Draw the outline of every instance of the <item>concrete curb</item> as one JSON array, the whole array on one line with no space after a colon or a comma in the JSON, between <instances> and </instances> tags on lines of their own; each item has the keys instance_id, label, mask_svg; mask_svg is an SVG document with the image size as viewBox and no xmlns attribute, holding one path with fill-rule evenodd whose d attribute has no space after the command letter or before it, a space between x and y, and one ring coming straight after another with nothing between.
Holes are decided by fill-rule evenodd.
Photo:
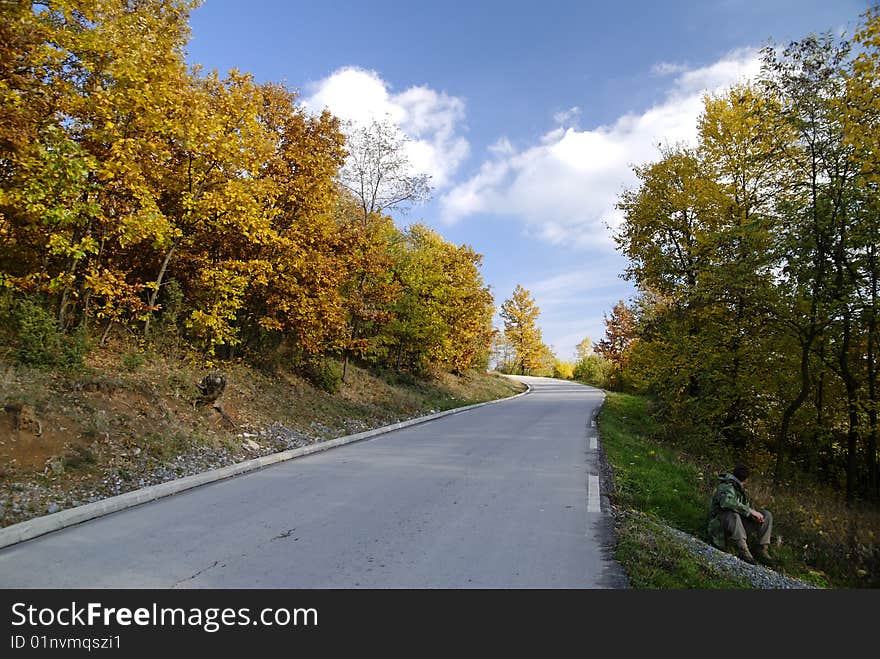
<instances>
[{"instance_id":1,"label":"concrete curb","mask_svg":"<svg viewBox=\"0 0 880 659\"><path fill-rule=\"evenodd\" d=\"M0 529L0 549L70 526L168 496L203 485L260 469L276 463L319 452L377 436L451 415L518 398L531 392L531 387L526 383L526 391L509 397L452 409L404 421L363 432L317 443L307 446L268 455L114 496L102 500L28 520Z\"/></svg>"}]
</instances>

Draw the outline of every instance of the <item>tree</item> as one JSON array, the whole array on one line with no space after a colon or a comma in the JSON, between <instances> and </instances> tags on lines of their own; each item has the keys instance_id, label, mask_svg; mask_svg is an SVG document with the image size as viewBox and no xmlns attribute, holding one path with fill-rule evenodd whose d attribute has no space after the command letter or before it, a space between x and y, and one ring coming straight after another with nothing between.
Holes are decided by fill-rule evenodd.
<instances>
[{"instance_id":1,"label":"tree","mask_svg":"<svg viewBox=\"0 0 880 659\"><path fill-rule=\"evenodd\" d=\"M603 388L608 387L612 384L610 380L614 366L604 357L597 352L593 342L589 337L586 337L576 345L576 361L571 366L571 378L595 386Z\"/></svg>"},{"instance_id":2,"label":"tree","mask_svg":"<svg viewBox=\"0 0 880 659\"><path fill-rule=\"evenodd\" d=\"M374 213L382 213L395 209L406 209L409 205L419 203L428 199L431 191L428 174L414 172L406 152L406 138L390 122L374 120L367 126L349 126L346 142L347 156L346 162L339 174L339 182L360 205L364 220Z\"/></svg>"},{"instance_id":3,"label":"tree","mask_svg":"<svg viewBox=\"0 0 880 659\"><path fill-rule=\"evenodd\" d=\"M867 12L854 40L862 50L851 64L847 81L847 93L834 100L834 107L842 114L844 141L853 149L853 157L859 167L859 185L866 193L860 200L859 205L865 212L861 214L861 223L854 235L857 250L862 277L863 320L867 335L865 342L865 377L867 381L867 399L868 433L866 451L867 455L869 490L874 497L880 499L880 466L878 462L880 395L880 309L878 305L878 282L880 278L880 259L878 253L878 237L880 233L880 209L878 205L880 182L880 67L880 10L876 7Z\"/></svg>"},{"instance_id":4,"label":"tree","mask_svg":"<svg viewBox=\"0 0 880 659\"><path fill-rule=\"evenodd\" d=\"M537 325L537 321L540 311L528 290L518 284L515 289L511 298L505 300L501 307L501 316L504 321L504 332L507 339L514 347L520 374L528 374L541 366L545 352L540 330Z\"/></svg>"},{"instance_id":5,"label":"tree","mask_svg":"<svg viewBox=\"0 0 880 659\"><path fill-rule=\"evenodd\" d=\"M613 368L610 362L603 357L597 354L590 354L575 364L572 375L573 379L601 388L607 388L611 386L611 379Z\"/></svg>"},{"instance_id":6,"label":"tree","mask_svg":"<svg viewBox=\"0 0 880 659\"><path fill-rule=\"evenodd\" d=\"M492 334L491 319L494 312L494 301L479 272L481 257L469 247L453 245L424 225L416 224L402 232L395 246L395 273L403 292L394 306L394 319L388 327L388 342L397 370L405 362L411 370L419 371L441 366L459 375L470 369L486 367Z\"/></svg>"},{"instance_id":7,"label":"tree","mask_svg":"<svg viewBox=\"0 0 880 659\"><path fill-rule=\"evenodd\" d=\"M206 361L244 357L274 367L283 361L304 373L337 355L356 356L374 365L420 371L443 369L456 373L487 366L495 302L480 273L482 256L467 245L453 245L422 224L400 231L390 215L428 198L430 177L412 170L405 137L386 122L342 132L339 120L326 111L314 117L298 104L297 95L278 83L257 83L252 75L235 69L224 75L187 66L188 16L199 0L70 0L32 3L13 0L4 2L0 24L0 287L19 318L55 319L54 335L93 330L95 320L104 323L101 345L117 325L155 344L168 332L199 350Z\"/></svg>"},{"instance_id":8,"label":"tree","mask_svg":"<svg viewBox=\"0 0 880 659\"><path fill-rule=\"evenodd\" d=\"M347 217L344 221L354 243L356 258L351 262L350 279L348 286L349 314L348 339L343 351L343 381L346 377L349 359L353 355L364 355L370 342L365 340L365 333L377 334L382 324L391 320L387 310L380 307L391 302L396 294L393 283L387 280L387 244L382 240L386 235L387 211L407 209L409 205L422 202L430 196L429 176L414 172L406 153L406 139L390 122L374 120L367 126L349 124L346 139L346 161L338 175L338 181L345 194L359 209L361 226L350 222L350 209L347 203L342 206Z\"/></svg>"},{"instance_id":9,"label":"tree","mask_svg":"<svg viewBox=\"0 0 880 659\"><path fill-rule=\"evenodd\" d=\"M635 338L635 317L632 311L622 299L613 306L610 316L606 314L604 318L606 329L605 336L595 345L595 352L614 364L617 368L621 369L625 366L626 354L628 349Z\"/></svg>"},{"instance_id":10,"label":"tree","mask_svg":"<svg viewBox=\"0 0 880 659\"><path fill-rule=\"evenodd\" d=\"M345 231L334 216L337 200L335 177L343 161L343 136L336 118L325 112L318 116L309 116L296 102L296 95L280 85L264 84L257 90L262 105L260 120L273 146L259 170L254 188L262 190L259 198L263 214L269 219L269 239L240 242L242 256L247 255L252 269L243 309L238 315L245 337L257 352L264 347L258 344L264 333L269 332L273 343L278 344L285 340L296 347L302 358L339 350L346 323L343 289L348 263L353 247Z\"/></svg>"},{"instance_id":11,"label":"tree","mask_svg":"<svg viewBox=\"0 0 880 659\"><path fill-rule=\"evenodd\" d=\"M861 47L854 59L847 40L816 34L782 48L766 47L760 79L705 98L695 148L663 149L657 162L635 168L640 186L620 196L624 220L617 237L619 247L630 259L627 275L641 291L630 320L621 305L606 319L610 334L595 350L615 361L629 381L656 396L658 414L680 437L689 433L701 443L718 441L771 467L778 486L795 467L838 485L845 474L847 500L869 493L878 497L878 339L877 305L880 276L876 245L880 244L880 166L877 136L880 119L880 15L872 9L855 38ZM619 338L632 337L628 346Z\"/></svg>"},{"instance_id":12,"label":"tree","mask_svg":"<svg viewBox=\"0 0 880 659\"><path fill-rule=\"evenodd\" d=\"M496 370L503 373L513 373L516 366L516 350L503 331L494 328L494 334L491 346L491 362Z\"/></svg>"},{"instance_id":13,"label":"tree","mask_svg":"<svg viewBox=\"0 0 880 659\"><path fill-rule=\"evenodd\" d=\"M594 348L592 339L589 337L585 337L582 341L577 344L575 348L576 352L576 362L584 361L592 352Z\"/></svg>"},{"instance_id":14,"label":"tree","mask_svg":"<svg viewBox=\"0 0 880 659\"><path fill-rule=\"evenodd\" d=\"M764 85L782 101L779 120L790 126L793 133L791 165L794 184L782 230L785 270L792 275L786 282L791 293L781 306L794 312L787 315L792 319L800 349L800 389L785 410L777 441L774 480L781 484L788 450L788 428L794 415L806 400L813 385L812 352L824 354L830 339L838 346L836 368L846 387L849 426L847 440L847 498L851 501L855 493L855 463L858 440L857 378L850 365L854 311L851 305L854 296L848 255L853 246L849 242L854 206L852 184L857 168L851 158L850 148L845 143L839 112L831 100L846 93L843 66L851 48L847 41L836 42L830 35L812 36L789 45L781 54L771 47L764 50ZM831 323L838 325L840 341L825 336Z\"/></svg>"},{"instance_id":15,"label":"tree","mask_svg":"<svg viewBox=\"0 0 880 659\"><path fill-rule=\"evenodd\" d=\"M699 120L699 156L704 165L703 172L714 184L715 205L706 211L712 217L711 228L704 238L710 251L709 269L700 276L701 308L694 310L701 328L699 358L712 375L703 379L712 389L717 403L712 410L704 406L727 443L742 451L747 444L749 419L755 414L753 402L760 397L760 371L767 358L766 342L755 341L762 335L760 324L767 311L779 302L773 284L773 270L779 263L774 247L778 217L776 200L784 196L790 182L784 165L793 134L787 123L778 120L780 106L778 97L757 85L741 84L704 100L705 108Z\"/></svg>"},{"instance_id":16,"label":"tree","mask_svg":"<svg viewBox=\"0 0 880 659\"><path fill-rule=\"evenodd\" d=\"M554 361L553 372L553 376L554 378L570 380L574 378L574 364L557 359Z\"/></svg>"},{"instance_id":17,"label":"tree","mask_svg":"<svg viewBox=\"0 0 880 659\"><path fill-rule=\"evenodd\" d=\"M12 286L30 293L39 291L55 300L59 325L68 328L75 320L88 321L91 303L100 299L104 312L115 317L123 306L140 316L145 303L136 304L144 283L132 281L130 262L123 254L130 245L161 239L168 225L158 210L149 175L162 165L178 89L188 86L182 49L188 35L187 16L192 3L172 0L147 0L137 2L83 0L69 3L11 3L16 10L8 15L4 5L3 30L11 32L9 44L24 49L6 61L16 65L2 70L3 126L10 120L19 139L10 141L0 135L14 157L3 157L2 232L14 245L13 258L0 262Z\"/></svg>"},{"instance_id":18,"label":"tree","mask_svg":"<svg viewBox=\"0 0 880 659\"><path fill-rule=\"evenodd\" d=\"M350 194L342 193L339 198L336 214L348 247L345 252L344 275L342 290L346 315L346 325L343 335L343 382L347 376L349 360L353 357L379 356L383 350L383 333L394 318L394 307L402 293L400 280L396 273L396 264L393 246L399 235L391 216L373 212L364 218L358 203Z\"/></svg>"}]
</instances>

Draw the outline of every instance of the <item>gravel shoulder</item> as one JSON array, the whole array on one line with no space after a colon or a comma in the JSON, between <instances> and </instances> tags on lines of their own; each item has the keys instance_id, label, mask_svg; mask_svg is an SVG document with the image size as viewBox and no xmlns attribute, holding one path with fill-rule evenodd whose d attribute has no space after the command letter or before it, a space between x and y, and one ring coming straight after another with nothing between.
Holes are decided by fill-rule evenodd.
<instances>
[{"instance_id":1,"label":"gravel shoulder","mask_svg":"<svg viewBox=\"0 0 880 659\"><path fill-rule=\"evenodd\" d=\"M818 589L818 587L759 565L750 565L731 554L720 550L682 531L662 524L658 524L661 533L666 533L669 537L674 539L696 559L708 565L720 573L728 576L746 579L756 588L763 589Z\"/></svg>"}]
</instances>

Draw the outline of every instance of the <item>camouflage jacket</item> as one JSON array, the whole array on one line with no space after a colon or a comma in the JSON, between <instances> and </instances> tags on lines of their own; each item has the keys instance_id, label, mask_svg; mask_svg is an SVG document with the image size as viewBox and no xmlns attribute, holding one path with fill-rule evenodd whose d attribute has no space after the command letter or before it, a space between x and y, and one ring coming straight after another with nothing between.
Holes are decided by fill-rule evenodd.
<instances>
[{"instance_id":1,"label":"camouflage jacket","mask_svg":"<svg viewBox=\"0 0 880 659\"><path fill-rule=\"evenodd\" d=\"M733 511L747 518L751 511L751 504L746 494L744 487L740 481L731 474L727 473L719 475L720 482L712 497L708 513L708 537L716 547L723 549L726 544L725 534L720 519L721 512L726 510Z\"/></svg>"}]
</instances>

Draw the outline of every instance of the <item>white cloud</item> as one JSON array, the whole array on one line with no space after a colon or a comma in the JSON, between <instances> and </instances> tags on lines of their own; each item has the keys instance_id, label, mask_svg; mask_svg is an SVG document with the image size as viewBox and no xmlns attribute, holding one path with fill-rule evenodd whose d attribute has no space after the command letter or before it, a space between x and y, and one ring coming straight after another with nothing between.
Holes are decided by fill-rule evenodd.
<instances>
[{"instance_id":1,"label":"white cloud","mask_svg":"<svg viewBox=\"0 0 880 659\"><path fill-rule=\"evenodd\" d=\"M524 285L534 297L538 304L543 316L547 314L557 319L569 316L580 321L584 308L603 308L603 305L596 306L595 301L616 301L631 294L635 289L629 284L609 279L609 273L621 270L624 264L622 258L616 255L598 255L591 259L589 266L567 271L560 274L551 274L537 281L525 282Z\"/></svg>"},{"instance_id":2,"label":"white cloud","mask_svg":"<svg viewBox=\"0 0 880 659\"><path fill-rule=\"evenodd\" d=\"M651 67L651 71L653 74L662 76L680 73L687 70L686 65L667 62L660 62Z\"/></svg>"},{"instance_id":3,"label":"white cloud","mask_svg":"<svg viewBox=\"0 0 880 659\"><path fill-rule=\"evenodd\" d=\"M485 161L474 176L451 189L441 200L445 221L452 223L472 215L486 213L511 216L522 221L528 233L551 243L606 248L611 246L611 237L605 225L617 226L622 218L615 207L619 192L636 184L631 166L656 159L658 144L692 143L696 137L696 122L701 111L703 94L720 90L738 80L756 75L760 65L758 51L743 48L706 67L677 71L662 101L643 112L623 115L611 124L588 130L558 127L548 132L533 146L520 150L493 148L491 152L494 157Z\"/></svg>"},{"instance_id":4,"label":"white cloud","mask_svg":"<svg viewBox=\"0 0 880 659\"><path fill-rule=\"evenodd\" d=\"M731 52L724 58L708 66L696 69L684 71L676 80L677 94L701 94L707 91L716 91L744 78L753 78L759 73L761 63L759 51L749 48L744 48Z\"/></svg>"},{"instance_id":5,"label":"white cloud","mask_svg":"<svg viewBox=\"0 0 880 659\"><path fill-rule=\"evenodd\" d=\"M572 271L567 271L561 274L553 275L529 284L527 288L533 295L541 297L543 303L547 304L552 300L558 302L566 302L579 298L582 293L608 287L607 277L592 264L590 267Z\"/></svg>"},{"instance_id":6,"label":"white cloud","mask_svg":"<svg viewBox=\"0 0 880 659\"><path fill-rule=\"evenodd\" d=\"M504 157L505 156L509 156L515 153L515 149L510 141L507 137L502 137L488 147L488 150L495 155Z\"/></svg>"},{"instance_id":7,"label":"white cloud","mask_svg":"<svg viewBox=\"0 0 880 659\"><path fill-rule=\"evenodd\" d=\"M399 93L393 93L389 85L377 72L355 67L346 67L336 71L326 78L310 86L310 94L302 103L308 110L318 112L326 108L341 119L362 125L368 124L374 119L391 121L408 139L407 154L415 169L431 175L434 188L442 188L450 183L456 171L469 154L469 143L459 133L465 114L465 105L462 99L422 86L411 87Z\"/></svg>"},{"instance_id":8,"label":"white cloud","mask_svg":"<svg viewBox=\"0 0 880 659\"><path fill-rule=\"evenodd\" d=\"M621 272L625 264L625 258L615 253L596 253L590 255L587 261L577 267L559 269L558 264L549 263L539 272L521 282L534 298L540 310L539 324L544 342L553 347L558 358L566 360L572 359L575 353L575 347L584 337L589 337L595 342L603 337L605 329L603 316L619 299L628 299L635 295L635 289L631 283L615 278L612 273ZM502 327L500 316L495 319L496 327Z\"/></svg>"},{"instance_id":9,"label":"white cloud","mask_svg":"<svg viewBox=\"0 0 880 659\"><path fill-rule=\"evenodd\" d=\"M553 117L555 123L562 125L574 123L581 114L581 109L577 105L564 111L555 113Z\"/></svg>"}]
</instances>

